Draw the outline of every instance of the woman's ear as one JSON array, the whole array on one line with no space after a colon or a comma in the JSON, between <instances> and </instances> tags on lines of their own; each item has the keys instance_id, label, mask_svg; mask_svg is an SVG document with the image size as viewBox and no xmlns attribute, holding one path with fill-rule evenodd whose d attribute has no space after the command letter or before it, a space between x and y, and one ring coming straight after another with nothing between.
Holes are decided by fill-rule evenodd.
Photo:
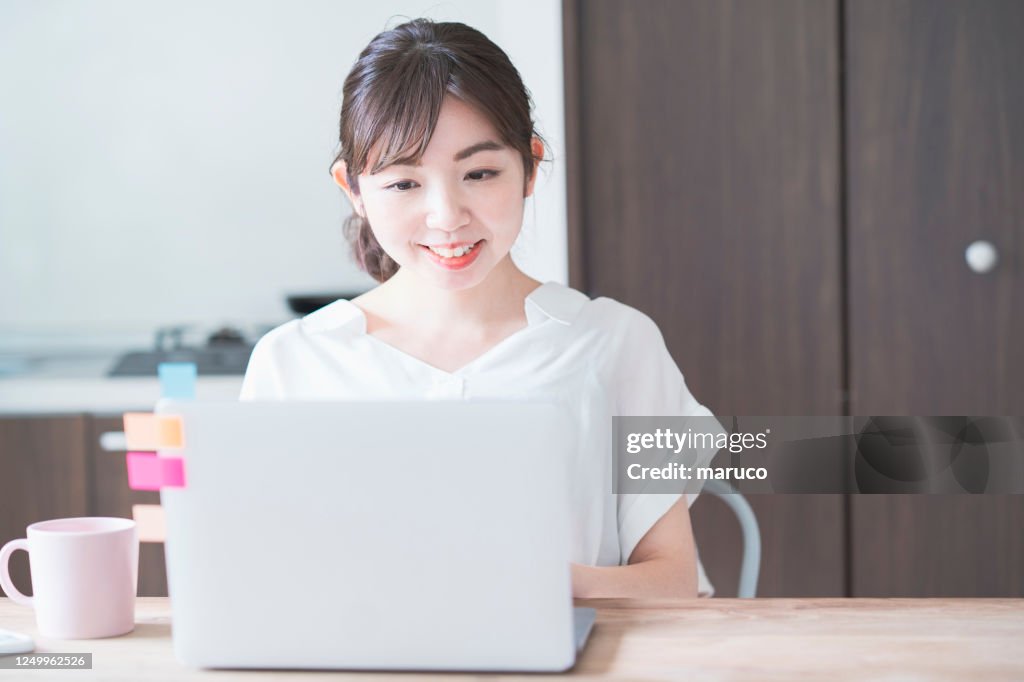
<instances>
[{"instance_id":1,"label":"woman's ear","mask_svg":"<svg viewBox=\"0 0 1024 682\"><path fill-rule=\"evenodd\" d=\"M345 193L352 205L354 210L361 216L364 216L362 205L359 199L358 191L350 185L346 162L338 159L331 168L331 173L335 182Z\"/></svg>"},{"instance_id":2,"label":"woman's ear","mask_svg":"<svg viewBox=\"0 0 1024 682\"><path fill-rule=\"evenodd\" d=\"M532 195L537 177L540 160L544 158L545 149L544 144L539 137L533 137L531 141L531 152L534 159L533 167L531 175L527 183L526 190L524 194L524 198Z\"/></svg>"}]
</instances>

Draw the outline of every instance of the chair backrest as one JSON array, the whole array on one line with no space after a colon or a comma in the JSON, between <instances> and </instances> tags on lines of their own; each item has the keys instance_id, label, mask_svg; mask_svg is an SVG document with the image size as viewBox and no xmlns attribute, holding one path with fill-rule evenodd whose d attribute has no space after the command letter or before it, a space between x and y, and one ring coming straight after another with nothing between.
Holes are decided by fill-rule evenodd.
<instances>
[{"instance_id":1,"label":"chair backrest","mask_svg":"<svg viewBox=\"0 0 1024 682\"><path fill-rule=\"evenodd\" d=\"M705 482L701 492L715 494L736 514L741 528L743 540L743 552L737 596L741 598L752 598L756 596L761 556L761 540L759 527L755 514L744 496L724 481L712 480Z\"/></svg>"}]
</instances>

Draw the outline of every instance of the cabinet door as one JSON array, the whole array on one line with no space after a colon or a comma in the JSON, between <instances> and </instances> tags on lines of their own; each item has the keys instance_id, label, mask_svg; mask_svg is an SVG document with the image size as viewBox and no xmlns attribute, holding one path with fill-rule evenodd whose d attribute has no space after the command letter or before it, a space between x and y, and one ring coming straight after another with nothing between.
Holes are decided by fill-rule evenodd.
<instances>
[{"instance_id":1,"label":"cabinet door","mask_svg":"<svg viewBox=\"0 0 1024 682\"><path fill-rule=\"evenodd\" d=\"M107 451L100 445L100 438L104 432L121 432L123 428L122 416L112 417L93 417L88 421L87 435L89 446L89 465L94 481L91 503L92 513L99 516L132 517L132 506L136 504L161 504L159 491L133 491L128 486L125 451ZM140 546L138 596L167 596L167 583L163 543L142 543Z\"/></svg>"},{"instance_id":2,"label":"cabinet door","mask_svg":"<svg viewBox=\"0 0 1024 682\"><path fill-rule=\"evenodd\" d=\"M990 0L864 0L846 3L850 338L850 369L853 415L1024 415L1024 76L1024 2ZM1024 596L1024 496L857 496L852 499L852 596ZM974 272L965 263L965 247L977 240L988 240L998 249L1000 261L987 275Z\"/></svg>"},{"instance_id":3,"label":"cabinet door","mask_svg":"<svg viewBox=\"0 0 1024 682\"><path fill-rule=\"evenodd\" d=\"M767 2L585 0L566 4L567 123L572 284L594 296L607 295L645 311L657 322L694 395L717 414L750 415L842 414L839 206L838 5L832 0L778 0ZM759 596L842 596L845 589L844 497L839 495L754 496L749 499L761 523L764 544ZM721 502L703 495L691 510L699 552L719 596L735 595L742 543L736 521Z\"/></svg>"},{"instance_id":4,"label":"cabinet door","mask_svg":"<svg viewBox=\"0 0 1024 682\"><path fill-rule=\"evenodd\" d=\"M89 516L87 459L85 449L86 418L80 415L55 417L0 417L0 546L13 539L26 537L26 527L35 522L57 518ZM10 565L13 583L23 593L32 594L27 554L19 551L12 556Z\"/></svg>"}]
</instances>

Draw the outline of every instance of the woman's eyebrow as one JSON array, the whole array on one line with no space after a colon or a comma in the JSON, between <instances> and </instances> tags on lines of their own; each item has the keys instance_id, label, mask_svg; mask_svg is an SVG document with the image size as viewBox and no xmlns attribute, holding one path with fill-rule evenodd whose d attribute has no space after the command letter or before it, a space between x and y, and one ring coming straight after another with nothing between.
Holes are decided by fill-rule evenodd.
<instances>
[{"instance_id":1,"label":"woman's eyebrow","mask_svg":"<svg viewBox=\"0 0 1024 682\"><path fill-rule=\"evenodd\" d=\"M489 140L474 144L458 152L454 157L454 161L461 161L481 151L494 151L503 149L504 145Z\"/></svg>"}]
</instances>

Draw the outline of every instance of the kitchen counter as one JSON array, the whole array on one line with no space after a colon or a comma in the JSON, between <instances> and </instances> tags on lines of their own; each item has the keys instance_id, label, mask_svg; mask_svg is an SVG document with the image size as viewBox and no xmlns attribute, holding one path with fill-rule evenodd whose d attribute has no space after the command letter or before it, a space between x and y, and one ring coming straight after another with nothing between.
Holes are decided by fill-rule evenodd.
<instances>
[{"instance_id":1,"label":"kitchen counter","mask_svg":"<svg viewBox=\"0 0 1024 682\"><path fill-rule=\"evenodd\" d=\"M0 381L0 415L34 415L75 413L116 414L135 410L150 411L160 396L159 380L155 377L106 377L107 373L120 355L121 351L94 349L31 356L4 354L0 357ZM242 384L242 375L227 376L200 376L196 386L197 400L236 400Z\"/></svg>"},{"instance_id":2,"label":"kitchen counter","mask_svg":"<svg viewBox=\"0 0 1024 682\"><path fill-rule=\"evenodd\" d=\"M118 414L128 411L151 411L160 396L159 381L155 378L12 378L0 380L0 415L61 414L73 413ZM201 378L197 381L196 398L200 400L237 400L242 383L242 376Z\"/></svg>"}]
</instances>

